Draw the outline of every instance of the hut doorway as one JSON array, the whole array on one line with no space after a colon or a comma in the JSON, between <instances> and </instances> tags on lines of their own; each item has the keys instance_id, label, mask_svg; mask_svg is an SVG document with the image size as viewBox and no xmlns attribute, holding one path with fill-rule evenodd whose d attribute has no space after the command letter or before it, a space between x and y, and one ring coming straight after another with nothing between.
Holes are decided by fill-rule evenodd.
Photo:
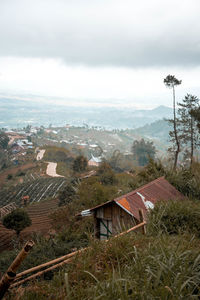
<instances>
[{"instance_id":1,"label":"hut doorway","mask_svg":"<svg viewBox=\"0 0 200 300\"><path fill-rule=\"evenodd\" d=\"M100 230L99 234L100 240L107 240L112 234L112 220L100 219L99 220Z\"/></svg>"}]
</instances>

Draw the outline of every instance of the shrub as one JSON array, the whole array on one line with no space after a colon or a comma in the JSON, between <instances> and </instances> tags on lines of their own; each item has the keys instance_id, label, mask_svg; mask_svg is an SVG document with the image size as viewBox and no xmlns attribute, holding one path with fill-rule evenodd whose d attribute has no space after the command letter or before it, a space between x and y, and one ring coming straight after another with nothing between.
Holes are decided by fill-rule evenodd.
<instances>
[{"instance_id":1,"label":"shrub","mask_svg":"<svg viewBox=\"0 0 200 300\"><path fill-rule=\"evenodd\" d=\"M25 176L25 172L23 171L21 171L19 170L16 175L19 176Z\"/></svg>"},{"instance_id":2,"label":"shrub","mask_svg":"<svg viewBox=\"0 0 200 300\"><path fill-rule=\"evenodd\" d=\"M148 218L148 229L149 233L154 235L160 233L176 234L185 232L186 231L200 237L200 206L193 202L188 200L180 201L170 201L166 202L162 201L157 203L154 209L150 211Z\"/></svg>"},{"instance_id":3,"label":"shrub","mask_svg":"<svg viewBox=\"0 0 200 300\"><path fill-rule=\"evenodd\" d=\"M14 210L10 213L6 215L3 219L3 225L8 229L16 230L15 231L17 235L18 237L20 233L20 232L27 227L31 225L31 219L30 219L28 214L25 210L21 209L17 209L15 210Z\"/></svg>"},{"instance_id":4,"label":"shrub","mask_svg":"<svg viewBox=\"0 0 200 300\"><path fill-rule=\"evenodd\" d=\"M101 183L105 185L112 185L117 182L115 175L115 173L113 172L111 167L110 164L105 161L103 161L100 165L97 171L97 175L99 176L100 180Z\"/></svg>"},{"instance_id":5,"label":"shrub","mask_svg":"<svg viewBox=\"0 0 200 300\"><path fill-rule=\"evenodd\" d=\"M200 184L199 175L195 173L193 169L183 169L176 173L175 172L167 174L167 178L171 184L175 186L180 192L189 197L200 198Z\"/></svg>"},{"instance_id":6,"label":"shrub","mask_svg":"<svg viewBox=\"0 0 200 300\"><path fill-rule=\"evenodd\" d=\"M7 177L8 180L10 180L14 177L13 176L12 174L8 174Z\"/></svg>"},{"instance_id":7,"label":"shrub","mask_svg":"<svg viewBox=\"0 0 200 300\"><path fill-rule=\"evenodd\" d=\"M110 171L107 171L100 176L100 182L105 185L112 185L117 182L114 172L112 170L108 170Z\"/></svg>"},{"instance_id":8,"label":"shrub","mask_svg":"<svg viewBox=\"0 0 200 300\"><path fill-rule=\"evenodd\" d=\"M151 158L150 158L148 163L144 169L138 173L138 178L141 183L144 184L154 180L162 176L166 175L166 171L163 166L161 162L160 161L156 161Z\"/></svg>"},{"instance_id":9,"label":"shrub","mask_svg":"<svg viewBox=\"0 0 200 300\"><path fill-rule=\"evenodd\" d=\"M77 191L75 186L71 183L70 183L61 191L60 191L58 196L59 200L59 206L65 205L69 203L73 200L75 196Z\"/></svg>"},{"instance_id":10,"label":"shrub","mask_svg":"<svg viewBox=\"0 0 200 300\"><path fill-rule=\"evenodd\" d=\"M98 174L99 176L104 174L104 173L112 170L111 166L110 165L110 164L105 161L103 161L98 168L97 172L97 176Z\"/></svg>"},{"instance_id":11,"label":"shrub","mask_svg":"<svg viewBox=\"0 0 200 300\"><path fill-rule=\"evenodd\" d=\"M82 172L86 170L88 162L86 158L87 157L82 156L84 155L80 155L78 156L74 159L73 166L73 170L76 172Z\"/></svg>"}]
</instances>

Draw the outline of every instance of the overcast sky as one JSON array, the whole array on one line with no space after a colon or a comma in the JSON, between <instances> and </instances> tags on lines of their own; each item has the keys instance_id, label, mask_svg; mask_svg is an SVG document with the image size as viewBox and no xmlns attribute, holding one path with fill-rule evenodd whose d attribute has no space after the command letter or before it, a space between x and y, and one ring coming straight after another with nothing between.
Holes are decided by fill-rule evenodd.
<instances>
[{"instance_id":1,"label":"overcast sky","mask_svg":"<svg viewBox=\"0 0 200 300\"><path fill-rule=\"evenodd\" d=\"M177 88L177 96L180 100L187 92L200 96L199 80L200 76L200 24L199 20L200 6L199 0L86 0L0 0L0 93L24 95L28 94L66 98L65 103L72 105L76 103L84 105L88 103L107 105L119 105L151 108L160 105L171 105L171 92L164 87L163 80L168 74L175 75L178 79L182 79L182 85Z\"/></svg>"}]
</instances>

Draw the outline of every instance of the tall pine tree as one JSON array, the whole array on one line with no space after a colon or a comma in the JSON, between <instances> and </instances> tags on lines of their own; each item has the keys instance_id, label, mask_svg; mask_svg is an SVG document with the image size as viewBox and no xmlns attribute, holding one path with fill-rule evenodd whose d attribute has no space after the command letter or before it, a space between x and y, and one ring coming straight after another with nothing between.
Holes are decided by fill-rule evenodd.
<instances>
[{"instance_id":1,"label":"tall pine tree","mask_svg":"<svg viewBox=\"0 0 200 300\"><path fill-rule=\"evenodd\" d=\"M198 144L199 140L199 136L197 128L197 123L191 113L192 111L196 110L199 106L199 100L196 96L189 94L187 94L183 100L183 102L178 104L179 107L178 112L180 127L180 133L181 131L180 138L180 142L184 145L186 146L185 152L189 154L190 160L190 166L191 166L193 162L194 152L195 149Z\"/></svg>"},{"instance_id":2,"label":"tall pine tree","mask_svg":"<svg viewBox=\"0 0 200 300\"><path fill-rule=\"evenodd\" d=\"M178 121L176 115L176 110L175 91L175 87L181 84L182 82L182 81L177 79L174 75L168 75L164 80L164 82L165 86L173 90L173 119L169 120L169 122L173 125L173 129L169 134L171 138L171 142L173 143L172 149L171 147L169 150L173 150L174 154L174 169L176 169L177 164L178 160L178 156L181 150L180 147L180 143L178 133Z\"/></svg>"}]
</instances>

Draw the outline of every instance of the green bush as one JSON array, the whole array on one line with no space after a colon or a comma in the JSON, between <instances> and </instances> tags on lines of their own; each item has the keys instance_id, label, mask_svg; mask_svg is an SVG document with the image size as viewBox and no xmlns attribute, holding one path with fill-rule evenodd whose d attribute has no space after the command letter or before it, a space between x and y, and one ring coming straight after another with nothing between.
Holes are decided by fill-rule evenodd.
<instances>
[{"instance_id":1,"label":"green bush","mask_svg":"<svg viewBox=\"0 0 200 300\"><path fill-rule=\"evenodd\" d=\"M72 201L73 201L76 195L77 191L77 184L73 184L72 182L68 184L64 189L60 191L58 196L59 200L59 206L66 205Z\"/></svg>"},{"instance_id":2,"label":"green bush","mask_svg":"<svg viewBox=\"0 0 200 300\"><path fill-rule=\"evenodd\" d=\"M31 219L30 219L28 214L25 210L21 209L17 209L15 210L14 210L10 213L6 215L3 219L3 225L8 229L16 230L15 231L17 235L18 237L20 233L23 229L24 229L32 224Z\"/></svg>"},{"instance_id":3,"label":"green bush","mask_svg":"<svg viewBox=\"0 0 200 300\"><path fill-rule=\"evenodd\" d=\"M167 176L167 178L171 184L175 186L178 190L186 196L194 198L200 198L200 181L199 174L195 174L195 170L191 169L183 169L176 173L177 172L169 173Z\"/></svg>"},{"instance_id":4,"label":"green bush","mask_svg":"<svg viewBox=\"0 0 200 300\"><path fill-rule=\"evenodd\" d=\"M8 174L7 177L8 180L10 180L14 177L13 176L12 174Z\"/></svg>"},{"instance_id":5,"label":"green bush","mask_svg":"<svg viewBox=\"0 0 200 300\"><path fill-rule=\"evenodd\" d=\"M16 173L16 176L25 176L25 172L20 170Z\"/></svg>"},{"instance_id":6,"label":"green bush","mask_svg":"<svg viewBox=\"0 0 200 300\"><path fill-rule=\"evenodd\" d=\"M116 183L117 181L116 177L113 171L111 170L109 171L107 171L101 175L100 176L100 182L105 185L112 185Z\"/></svg>"},{"instance_id":7,"label":"green bush","mask_svg":"<svg viewBox=\"0 0 200 300\"><path fill-rule=\"evenodd\" d=\"M82 155L77 156L74 160L73 165L73 167L72 165L74 171L77 172L81 172L86 171L88 163L87 158Z\"/></svg>"},{"instance_id":8,"label":"green bush","mask_svg":"<svg viewBox=\"0 0 200 300\"><path fill-rule=\"evenodd\" d=\"M156 161L151 158L149 158L149 162L148 163L144 168L144 169L139 172L137 177L138 177L139 182L142 184L144 184L154 180L162 176L164 176L166 175L166 171L161 162L160 161Z\"/></svg>"},{"instance_id":9,"label":"green bush","mask_svg":"<svg viewBox=\"0 0 200 300\"><path fill-rule=\"evenodd\" d=\"M182 201L163 201L156 204L154 209L150 211L148 218L148 226L147 226L149 234L154 235L166 233L169 234L176 234L186 232L196 235L198 237L200 237L200 205L189 200L184 200Z\"/></svg>"}]
</instances>

